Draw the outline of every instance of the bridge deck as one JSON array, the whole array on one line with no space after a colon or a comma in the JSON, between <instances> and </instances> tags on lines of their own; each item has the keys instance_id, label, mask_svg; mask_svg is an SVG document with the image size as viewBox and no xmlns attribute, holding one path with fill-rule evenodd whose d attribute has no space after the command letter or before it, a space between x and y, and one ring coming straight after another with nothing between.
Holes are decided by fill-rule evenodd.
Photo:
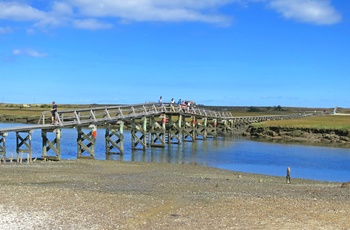
<instances>
[{"instance_id":1,"label":"bridge deck","mask_svg":"<svg viewBox=\"0 0 350 230\"><path fill-rule=\"evenodd\" d=\"M46 124L48 125L32 125L22 126L18 126L3 128L0 129L0 133L13 132L27 132L31 130L40 129L47 129L55 127L55 126Z\"/></svg>"},{"instance_id":2,"label":"bridge deck","mask_svg":"<svg viewBox=\"0 0 350 230\"><path fill-rule=\"evenodd\" d=\"M153 103L149 103L147 104L140 104L124 106L112 106L106 107L86 108L74 110L64 110L56 112L56 117L57 125L51 125L51 115L50 111L44 111L37 125L19 126L14 127L0 128L0 133L13 132L24 132L37 129L53 129L59 127L63 128L80 127L86 127L92 124L97 125L112 124L121 121L129 121L133 119L140 119L144 117L148 117L166 115L171 115L175 116L179 115L190 116L194 116L198 118L205 118L227 120L233 120L239 122L252 123L272 119L287 119L298 115L278 115L233 117L230 112L214 111L196 107L188 108L184 108L180 105L176 104L163 103L161 106Z\"/></svg>"}]
</instances>

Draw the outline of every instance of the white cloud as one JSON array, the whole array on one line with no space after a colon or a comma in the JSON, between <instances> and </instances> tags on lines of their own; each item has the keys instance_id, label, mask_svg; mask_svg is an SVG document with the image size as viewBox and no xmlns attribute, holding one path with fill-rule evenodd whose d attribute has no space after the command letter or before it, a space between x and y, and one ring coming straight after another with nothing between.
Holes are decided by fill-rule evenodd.
<instances>
[{"instance_id":1,"label":"white cloud","mask_svg":"<svg viewBox=\"0 0 350 230\"><path fill-rule=\"evenodd\" d=\"M159 21L172 22L178 22L185 21L211 23L215 24L226 25L230 24L231 17L218 13L217 9L233 2L242 1L240 0L170 0L98 0L100 1L87 0L47 1L45 7L35 8L34 5L25 4L26 1L12 2L3 2L0 0L0 19L20 21L35 21L34 25L37 27L56 26L72 24L79 28L88 29L102 29L111 28L110 24L101 21L104 17L115 18L121 22ZM45 12L44 8L49 10Z\"/></svg>"},{"instance_id":2,"label":"white cloud","mask_svg":"<svg viewBox=\"0 0 350 230\"><path fill-rule=\"evenodd\" d=\"M44 12L34 8L28 5L21 4L14 2L0 2L0 19L12 20L19 21L38 20L42 19L46 17L46 13Z\"/></svg>"},{"instance_id":3,"label":"white cloud","mask_svg":"<svg viewBox=\"0 0 350 230\"><path fill-rule=\"evenodd\" d=\"M293 19L298 21L322 25L326 25L338 23L341 19L341 15L334 9L329 0L271 0L269 4L273 9L282 14L285 18L289 19Z\"/></svg>"},{"instance_id":4,"label":"white cloud","mask_svg":"<svg viewBox=\"0 0 350 230\"><path fill-rule=\"evenodd\" d=\"M13 30L11 28L7 27L0 27L0 34L7 34L12 32Z\"/></svg>"},{"instance_id":5,"label":"white cloud","mask_svg":"<svg viewBox=\"0 0 350 230\"><path fill-rule=\"evenodd\" d=\"M108 29L113 27L113 25L108 23L104 23L96 20L94 19L86 19L82 20L74 20L73 23L76 28L85 29L93 30L104 29Z\"/></svg>"},{"instance_id":6,"label":"white cloud","mask_svg":"<svg viewBox=\"0 0 350 230\"><path fill-rule=\"evenodd\" d=\"M102 0L96 1L76 0L72 0L72 4L76 7L81 14L90 17L115 17L120 19L120 21L166 21L170 22L185 21L194 21L221 24L228 24L230 21L229 17L215 12L215 9L236 0L203 0L199 1L189 0L137 0L139 1L131 0Z\"/></svg>"},{"instance_id":7,"label":"white cloud","mask_svg":"<svg viewBox=\"0 0 350 230\"><path fill-rule=\"evenodd\" d=\"M56 15L73 15L73 10L72 6L67 3L61 2L54 2L52 5L52 12Z\"/></svg>"},{"instance_id":8,"label":"white cloud","mask_svg":"<svg viewBox=\"0 0 350 230\"><path fill-rule=\"evenodd\" d=\"M49 56L45 53L44 53L31 49L16 49L12 51L12 54L16 56L23 55L25 55L33 57L44 57Z\"/></svg>"},{"instance_id":9,"label":"white cloud","mask_svg":"<svg viewBox=\"0 0 350 230\"><path fill-rule=\"evenodd\" d=\"M261 3L266 4L272 9L283 15L287 19L316 24L332 24L341 21L341 16L334 8L331 4L330 0L97 0L65 0L55 1L49 0L45 1L43 0L35 5L28 3L36 1L20 0L14 1L10 0L6 1L0 0L0 20L24 21L28 21L32 23L32 27L29 31L33 32L38 28L44 29L50 26L73 26L77 28L93 30L102 29L108 29L113 27L111 20L115 22L145 22L149 21L170 22L199 22L220 25L230 25L232 20L233 16L223 12L219 9L231 7L234 4L240 4L244 5ZM4 27L0 33L5 33Z\"/></svg>"}]
</instances>

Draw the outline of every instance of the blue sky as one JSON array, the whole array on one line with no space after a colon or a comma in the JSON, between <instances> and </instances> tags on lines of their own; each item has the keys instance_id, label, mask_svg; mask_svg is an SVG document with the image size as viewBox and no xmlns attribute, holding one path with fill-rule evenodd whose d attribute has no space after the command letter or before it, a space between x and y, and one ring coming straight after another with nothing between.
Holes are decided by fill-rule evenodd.
<instances>
[{"instance_id":1,"label":"blue sky","mask_svg":"<svg viewBox=\"0 0 350 230\"><path fill-rule=\"evenodd\" d=\"M0 102L11 103L50 103L54 100L58 104L78 103L129 104L157 101L161 94L164 101L183 99L190 99L204 105L256 106L335 107L350 107L349 91L350 79L350 1L344 0L173 0L67 0L60 1L41 0L0 1Z\"/></svg>"}]
</instances>

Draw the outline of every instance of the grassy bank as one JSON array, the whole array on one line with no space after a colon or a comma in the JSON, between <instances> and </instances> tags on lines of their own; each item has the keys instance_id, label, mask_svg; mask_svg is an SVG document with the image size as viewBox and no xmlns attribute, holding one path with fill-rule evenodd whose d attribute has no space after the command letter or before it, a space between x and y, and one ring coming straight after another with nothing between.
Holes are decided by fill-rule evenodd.
<instances>
[{"instance_id":1,"label":"grassy bank","mask_svg":"<svg viewBox=\"0 0 350 230\"><path fill-rule=\"evenodd\" d=\"M329 116L307 117L297 119L287 120L283 120L269 121L258 123L252 124L252 126L257 127L269 127L292 128L298 128L321 129L344 130L350 130L350 116L346 116L328 115Z\"/></svg>"}]
</instances>

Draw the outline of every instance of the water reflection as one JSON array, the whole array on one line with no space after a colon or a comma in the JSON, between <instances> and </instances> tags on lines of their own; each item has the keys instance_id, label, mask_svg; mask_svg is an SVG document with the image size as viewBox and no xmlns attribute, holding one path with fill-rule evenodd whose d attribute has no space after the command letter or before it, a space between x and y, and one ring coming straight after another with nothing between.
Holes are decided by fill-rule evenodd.
<instances>
[{"instance_id":1,"label":"water reflection","mask_svg":"<svg viewBox=\"0 0 350 230\"><path fill-rule=\"evenodd\" d=\"M213 139L206 141L200 140L193 142L184 142L180 144L169 144L164 147L155 147L149 148L145 151L141 150L135 150L129 149L123 154L114 154L107 157L108 160L130 161L147 162L154 162L176 164L197 164L201 162L201 164L205 164L205 160L208 158L208 154L212 153L227 146L232 146L232 142L227 141L223 141L223 138L219 138L217 139Z\"/></svg>"}]
</instances>

